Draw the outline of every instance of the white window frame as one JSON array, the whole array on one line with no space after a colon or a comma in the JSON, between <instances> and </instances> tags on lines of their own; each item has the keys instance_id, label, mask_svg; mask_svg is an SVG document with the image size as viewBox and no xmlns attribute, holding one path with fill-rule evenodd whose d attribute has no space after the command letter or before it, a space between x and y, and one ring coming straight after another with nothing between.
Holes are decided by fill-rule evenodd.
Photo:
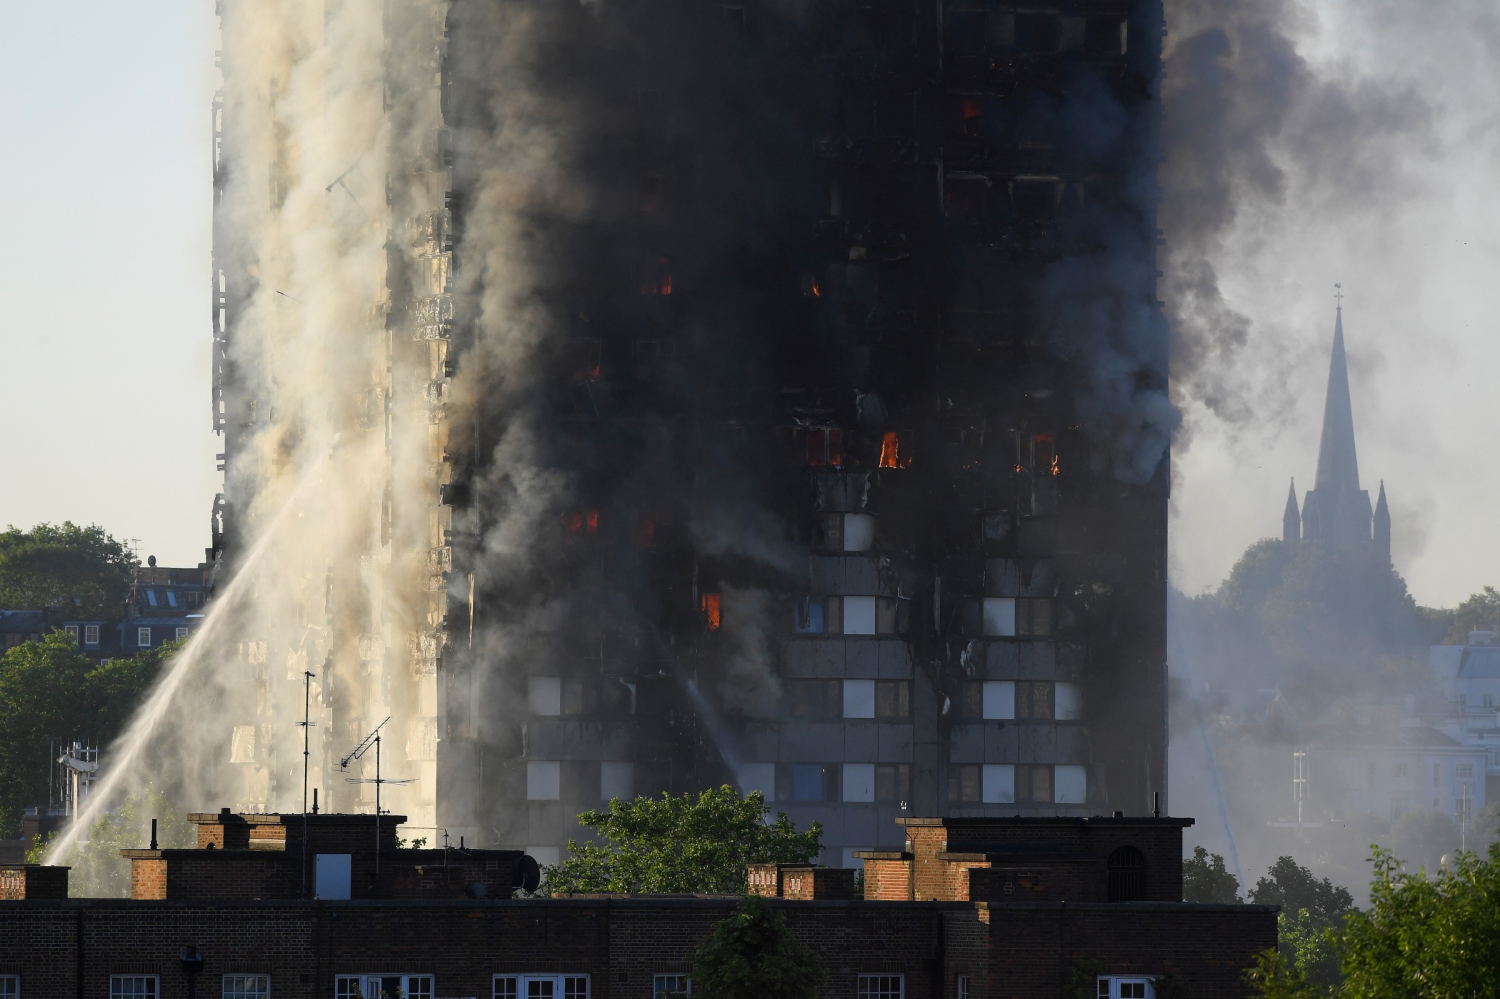
<instances>
[{"instance_id":1,"label":"white window frame","mask_svg":"<svg viewBox=\"0 0 1500 999\"><path fill-rule=\"evenodd\" d=\"M137 646L141 648L149 648L151 644L151 627L137 627Z\"/></svg>"},{"instance_id":2,"label":"white window frame","mask_svg":"<svg viewBox=\"0 0 1500 999\"><path fill-rule=\"evenodd\" d=\"M12 974L0 975L0 999L20 999L20 976Z\"/></svg>"},{"instance_id":3,"label":"white window frame","mask_svg":"<svg viewBox=\"0 0 1500 999\"><path fill-rule=\"evenodd\" d=\"M83 630L84 638L83 640L85 645L90 646L98 645L100 641L100 634L101 630L99 625L85 625Z\"/></svg>"},{"instance_id":4,"label":"white window frame","mask_svg":"<svg viewBox=\"0 0 1500 999\"><path fill-rule=\"evenodd\" d=\"M966 973L956 976L956 999L969 999L969 977Z\"/></svg>"},{"instance_id":5,"label":"white window frame","mask_svg":"<svg viewBox=\"0 0 1500 999\"><path fill-rule=\"evenodd\" d=\"M684 997L692 995L692 976L686 973L659 973L653 975L653 999L673 999L673 997Z\"/></svg>"},{"instance_id":6,"label":"white window frame","mask_svg":"<svg viewBox=\"0 0 1500 999\"><path fill-rule=\"evenodd\" d=\"M1132 975L1128 976L1098 976L1097 999L1128 999L1121 995L1121 986L1127 984L1133 986L1144 983L1144 999L1155 999L1154 978L1147 976Z\"/></svg>"},{"instance_id":7,"label":"white window frame","mask_svg":"<svg viewBox=\"0 0 1500 999\"><path fill-rule=\"evenodd\" d=\"M388 978L401 979L402 999L433 999L435 987L433 974L377 973L367 972L359 974L335 976L335 999L383 999L379 992L379 981ZM365 992L366 987L370 985L373 979L375 992ZM413 991L414 982L418 990Z\"/></svg>"},{"instance_id":8,"label":"white window frame","mask_svg":"<svg viewBox=\"0 0 1500 999\"><path fill-rule=\"evenodd\" d=\"M904 973L871 973L858 975L857 984L857 999L904 999ZM894 990L889 986L894 982Z\"/></svg>"},{"instance_id":9,"label":"white window frame","mask_svg":"<svg viewBox=\"0 0 1500 999\"><path fill-rule=\"evenodd\" d=\"M177 627L175 630L175 641L182 641L188 638L190 631L190 629L186 627Z\"/></svg>"},{"instance_id":10,"label":"white window frame","mask_svg":"<svg viewBox=\"0 0 1500 999\"><path fill-rule=\"evenodd\" d=\"M73 641L75 645L79 644L80 638L80 627L76 624L69 624L64 626L64 631Z\"/></svg>"},{"instance_id":11,"label":"white window frame","mask_svg":"<svg viewBox=\"0 0 1500 999\"><path fill-rule=\"evenodd\" d=\"M590 976L586 974L546 974L510 973L494 975L492 979L492 999L527 999L531 992L530 985L546 983L551 984L551 996L539 996L539 999L589 999L591 992Z\"/></svg>"},{"instance_id":12,"label":"white window frame","mask_svg":"<svg viewBox=\"0 0 1500 999\"><path fill-rule=\"evenodd\" d=\"M160 983L158 975L112 974L110 978L110 999L157 999L160 995ZM137 986L144 986L147 991L137 991Z\"/></svg>"},{"instance_id":13,"label":"white window frame","mask_svg":"<svg viewBox=\"0 0 1500 999\"><path fill-rule=\"evenodd\" d=\"M242 974L227 974L222 977L221 994L223 999L270 999L270 976L258 974Z\"/></svg>"}]
</instances>

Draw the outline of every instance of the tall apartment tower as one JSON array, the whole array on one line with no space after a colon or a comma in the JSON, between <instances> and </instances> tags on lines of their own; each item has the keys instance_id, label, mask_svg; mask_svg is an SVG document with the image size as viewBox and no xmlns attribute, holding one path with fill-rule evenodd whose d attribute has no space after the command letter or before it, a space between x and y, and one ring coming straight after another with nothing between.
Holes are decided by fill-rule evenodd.
<instances>
[{"instance_id":1,"label":"tall apartment tower","mask_svg":"<svg viewBox=\"0 0 1500 999\"><path fill-rule=\"evenodd\" d=\"M345 582L332 569L328 600L373 575L391 607L329 647L360 673L359 643L380 636L383 699L365 693L348 717L434 711L431 827L550 860L579 832L575 815L618 796L695 791L725 783L764 791L774 810L823 825L829 860L901 843L897 815L1144 814L1166 789L1165 567L1168 466L1167 335L1155 289L1161 4L1155 1L1030 4L863 0L812 5L694 0L612 0L608 3L387 0L381 26L384 202L349 194L384 237L371 271L387 477L367 477L383 527ZM233 421L226 419L228 548L255 541L238 523ZM225 412L245 381L230 348L221 361ZM326 2L325 23L336 26L353 4ZM338 692L320 703L338 729Z\"/></svg>"}]
</instances>

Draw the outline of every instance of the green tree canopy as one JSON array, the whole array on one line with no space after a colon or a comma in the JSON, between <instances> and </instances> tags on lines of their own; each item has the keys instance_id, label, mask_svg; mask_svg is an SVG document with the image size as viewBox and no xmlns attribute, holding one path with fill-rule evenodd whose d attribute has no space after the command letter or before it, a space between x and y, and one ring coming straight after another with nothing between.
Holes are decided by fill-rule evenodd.
<instances>
[{"instance_id":1,"label":"green tree canopy","mask_svg":"<svg viewBox=\"0 0 1500 999\"><path fill-rule=\"evenodd\" d=\"M821 851L821 825L815 822L803 833L783 814L767 823L768 809L759 790L743 797L729 785L692 795L612 800L608 810L581 813L579 824L596 831L606 844L567 842L568 858L560 865L547 868L544 890L552 894L579 892L642 893L746 893L748 864L766 862L807 863Z\"/></svg>"},{"instance_id":2,"label":"green tree canopy","mask_svg":"<svg viewBox=\"0 0 1500 999\"><path fill-rule=\"evenodd\" d=\"M1451 614L1446 632L1442 639L1443 644L1467 644L1469 632L1480 630L1494 631L1500 624L1500 592L1489 586L1485 586L1483 592L1473 594L1463 601Z\"/></svg>"},{"instance_id":3,"label":"green tree canopy","mask_svg":"<svg viewBox=\"0 0 1500 999\"><path fill-rule=\"evenodd\" d=\"M1354 910L1353 897L1347 889L1334 884L1328 879L1317 880L1309 869L1299 865L1289 856L1282 856L1268 869L1268 876L1260 878L1248 894L1252 903L1280 905L1287 912L1296 913L1305 909L1315 921L1326 924L1331 923Z\"/></svg>"},{"instance_id":4,"label":"green tree canopy","mask_svg":"<svg viewBox=\"0 0 1500 999\"><path fill-rule=\"evenodd\" d=\"M1183 860L1183 897L1186 902L1231 904L1243 902L1239 894L1239 884L1234 875L1227 871L1223 856L1209 853L1202 845L1194 847L1193 857Z\"/></svg>"},{"instance_id":5,"label":"green tree canopy","mask_svg":"<svg viewBox=\"0 0 1500 999\"><path fill-rule=\"evenodd\" d=\"M71 638L59 630L38 642L29 642L9 649L0 660L0 827L8 836L15 827L22 807L47 802L51 743L79 737L103 748L121 731L140 699L178 645L168 642L155 649L97 666L79 650Z\"/></svg>"},{"instance_id":6,"label":"green tree canopy","mask_svg":"<svg viewBox=\"0 0 1500 999\"><path fill-rule=\"evenodd\" d=\"M109 618L121 615L130 591L136 560L131 553L97 526L80 527L66 521L59 526L43 523L26 532L12 526L0 534L0 608L36 610L58 607L79 618Z\"/></svg>"},{"instance_id":7,"label":"green tree canopy","mask_svg":"<svg viewBox=\"0 0 1500 999\"><path fill-rule=\"evenodd\" d=\"M1340 975L1330 981L1319 981L1302 962L1275 950L1260 955L1248 979L1260 995L1282 999L1471 999L1500 996L1500 845L1491 845L1486 859L1472 853L1459 853L1454 862L1430 877L1423 871L1407 872L1392 853L1375 848L1370 909L1349 914L1339 923L1324 927L1310 950L1317 949L1337 960Z\"/></svg>"},{"instance_id":8,"label":"green tree canopy","mask_svg":"<svg viewBox=\"0 0 1500 999\"><path fill-rule=\"evenodd\" d=\"M781 915L765 899L758 896L747 896L732 915L718 923L697 952L693 976L693 993L706 999L816 999L822 974L818 956L795 939Z\"/></svg>"}]
</instances>

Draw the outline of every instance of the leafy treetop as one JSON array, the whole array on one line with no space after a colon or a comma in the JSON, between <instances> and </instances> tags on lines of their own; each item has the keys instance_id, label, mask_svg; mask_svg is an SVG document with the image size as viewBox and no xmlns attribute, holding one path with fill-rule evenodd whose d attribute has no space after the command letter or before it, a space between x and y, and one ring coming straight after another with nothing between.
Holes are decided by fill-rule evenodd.
<instances>
[{"instance_id":1,"label":"leafy treetop","mask_svg":"<svg viewBox=\"0 0 1500 999\"><path fill-rule=\"evenodd\" d=\"M1328 878L1317 880L1308 868L1299 865L1289 856L1282 856L1268 869L1268 876L1260 878L1248 894L1252 903L1281 905L1284 911L1292 913L1306 910L1314 920L1324 923L1331 923L1354 910L1353 897L1347 889L1333 884Z\"/></svg>"},{"instance_id":2,"label":"leafy treetop","mask_svg":"<svg viewBox=\"0 0 1500 999\"><path fill-rule=\"evenodd\" d=\"M567 842L569 856L562 864L547 868L544 890L552 894L579 892L640 893L746 893L748 864L764 862L807 863L821 851L821 825L815 822L803 833L782 813L769 823L763 793L756 791L742 798L736 790L727 785L692 795L612 800L607 811L589 811L579 815L579 824L596 831L606 844Z\"/></svg>"},{"instance_id":3,"label":"leafy treetop","mask_svg":"<svg viewBox=\"0 0 1500 999\"><path fill-rule=\"evenodd\" d=\"M822 974L818 956L796 940L781 915L761 896L747 896L732 915L718 923L699 948L694 965L693 992L704 999L816 999Z\"/></svg>"},{"instance_id":4,"label":"leafy treetop","mask_svg":"<svg viewBox=\"0 0 1500 999\"><path fill-rule=\"evenodd\" d=\"M1234 875L1227 871L1223 856L1216 854L1209 854L1203 846L1195 846L1193 857L1183 861L1183 897L1186 902L1232 904L1243 902L1239 894L1239 884Z\"/></svg>"},{"instance_id":5,"label":"leafy treetop","mask_svg":"<svg viewBox=\"0 0 1500 999\"><path fill-rule=\"evenodd\" d=\"M94 524L83 528L66 521L62 525L40 524L26 532L12 526L0 533L0 608L37 610L59 607L80 618L112 618L120 615L127 601L137 560L125 547Z\"/></svg>"}]
</instances>

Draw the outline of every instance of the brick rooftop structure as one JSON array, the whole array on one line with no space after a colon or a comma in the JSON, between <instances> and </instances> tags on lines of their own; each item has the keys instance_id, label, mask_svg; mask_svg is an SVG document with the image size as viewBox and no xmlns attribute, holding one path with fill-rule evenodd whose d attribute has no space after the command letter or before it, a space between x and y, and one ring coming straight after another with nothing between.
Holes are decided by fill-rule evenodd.
<instances>
[{"instance_id":1,"label":"brick rooftop structure","mask_svg":"<svg viewBox=\"0 0 1500 999\"><path fill-rule=\"evenodd\" d=\"M168 868L164 891L140 877L132 900L63 898L66 868L5 868L0 883L25 882L24 901L8 890L0 902L0 994L24 997L104 997L119 983L146 983L134 994L169 999L189 994L181 954L194 948L203 958L199 996L343 997L399 990L412 998L654 999L684 994L700 941L739 903L734 896L652 895L515 898L500 871L488 870L493 893L477 898L452 889L492 860L508 874L526 864L511 851L451 850L447 868L464 873L440 879L442 850L399 850L382 817L382 876L366 885L381 896L334 901L273 895L248 898L243 878L252 857L282 874L259 881L265 888L294 885L301 816L197 814L201 850L125 851L134 866ZM809 865L755 865L750 880L822 960L825 999L1056 999L1071 977L1096 978L1112 999L1155 994L1155 983L1167 976L1194 996L1226 999L1249 995L1242 976L1255 954L1277 942L1274 906L1184 904L1180 899L1180 819L905 820L913 850L867 858L865 897L849 897L852 872ZM320 816L309 822L309 847L348 843L352 871L374 870L372 816ZM1105 902L1120 880L1109 858L1126 846L1144 856L1143 901ZM903 876L925 894L913 902L888 888Z\"/></svg>"}]
</instances>

